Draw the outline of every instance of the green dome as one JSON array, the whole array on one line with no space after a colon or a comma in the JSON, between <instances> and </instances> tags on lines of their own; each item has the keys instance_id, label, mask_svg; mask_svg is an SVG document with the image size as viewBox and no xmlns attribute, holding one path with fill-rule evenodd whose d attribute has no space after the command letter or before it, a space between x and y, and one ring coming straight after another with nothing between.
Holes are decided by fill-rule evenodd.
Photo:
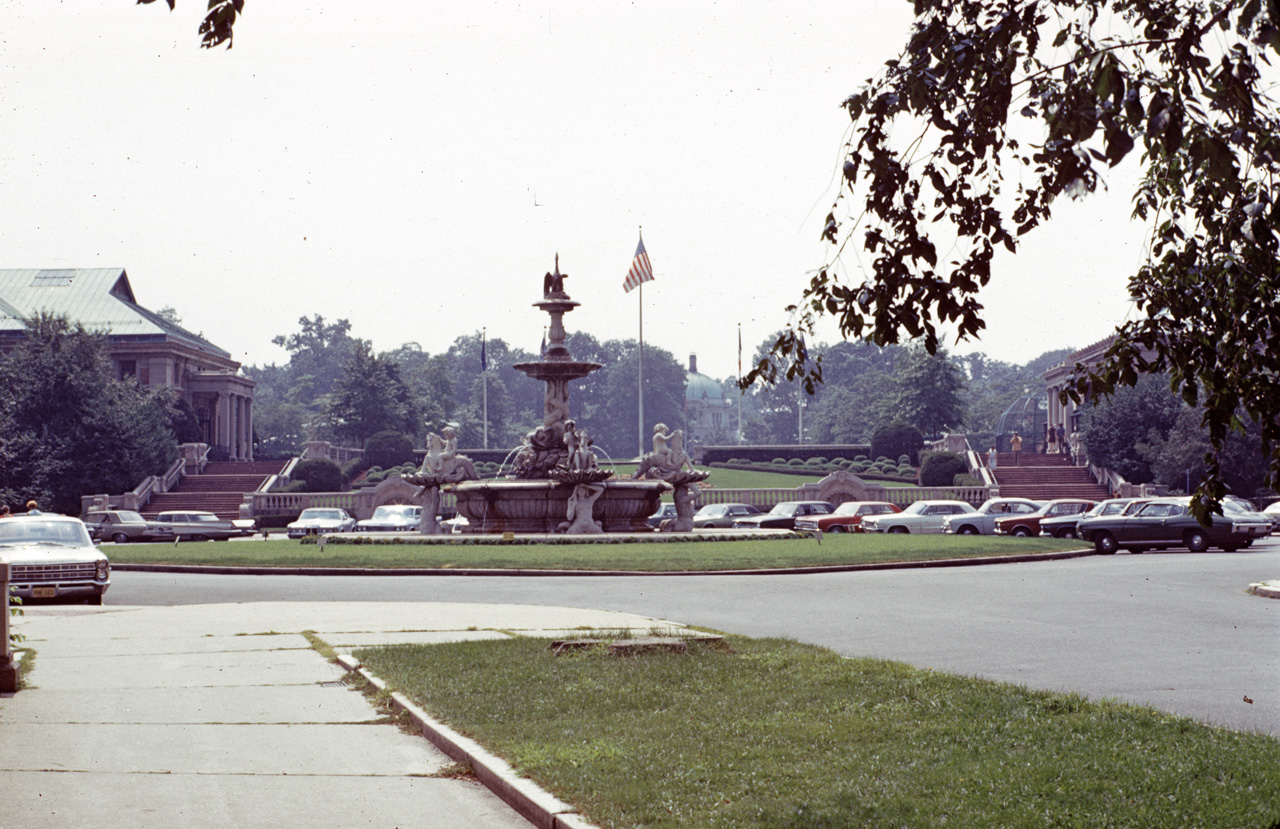
<instances>
[{"instance_id":1,"label":"green dome","mask_svg":"<svg viewBox=\"0 0 1280 829\"><path fill-rule=\"evenodd\" d=\"M686 376L686 400L723 401L724 393L720 383L712 378L697 372L688 372Z\"/></svg>"}]
</instances>

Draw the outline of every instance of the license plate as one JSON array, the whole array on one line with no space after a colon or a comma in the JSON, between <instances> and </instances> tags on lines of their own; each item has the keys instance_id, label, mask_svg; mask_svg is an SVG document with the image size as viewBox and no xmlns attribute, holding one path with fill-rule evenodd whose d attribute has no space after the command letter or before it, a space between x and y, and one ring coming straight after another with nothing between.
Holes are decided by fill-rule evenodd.
<instances>
[{"instance_id":1,"label":"license plate","mask_svg":"<svg viewBox=\"0 0 1280 829\"><path fill-rule=\"evenodd\" d=\"M46 586L42 587L38 586L33 588L33 598L55 598L57 594L56 587Z\"/></svg>"}]
</instances>

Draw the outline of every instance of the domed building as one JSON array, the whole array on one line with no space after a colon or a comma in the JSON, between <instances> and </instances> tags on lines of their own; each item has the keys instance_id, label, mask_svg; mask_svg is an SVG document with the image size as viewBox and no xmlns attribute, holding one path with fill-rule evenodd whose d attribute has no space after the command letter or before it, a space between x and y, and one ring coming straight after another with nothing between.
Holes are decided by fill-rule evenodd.
<instances>
[{"instance_id":1,"label":"domed building","mask_svg":"<svg viewBox=\"0 0 1280 829\"><path fill-rule=\"evenodd\" d=\"M686 443L691 446L704 445L722 445L736 442L732 412L735 402L727 398L720 382L697 371L696 355L690 355L688 371L686 377L685 403Z\"/></svg>"}]
</instances>

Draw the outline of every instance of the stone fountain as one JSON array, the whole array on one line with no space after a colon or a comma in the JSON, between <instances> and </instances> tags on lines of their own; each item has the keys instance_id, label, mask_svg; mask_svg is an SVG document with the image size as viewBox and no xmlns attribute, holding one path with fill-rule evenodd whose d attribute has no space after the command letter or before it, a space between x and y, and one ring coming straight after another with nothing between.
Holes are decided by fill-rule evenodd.
<instances>
[{"instance_id":1,"label":"stone fountain","mask_svg":"<svg viewBox=\"0 0 1280 829\"><path fill-rule=\"evenodd\" d=\"M651 531L645 520L658 509L662 493L672 485L659 480L610 480L613 473L597 466L587 432L578 430L570 417L568 382L587 376L601 367L598 363L574 360L567 347L563 316L578 306L563 289L566 275L559 272L557 255L555 270L544 276L542 300L533 304L551 316L547 348L541 360L518 364L514 368L546 384L543 423L526 435L516 453L511 477L500 480L470 480L452 484L458 511L469 523L463 532L474 533L606 533Z\"/></svg>"}]
</instances>

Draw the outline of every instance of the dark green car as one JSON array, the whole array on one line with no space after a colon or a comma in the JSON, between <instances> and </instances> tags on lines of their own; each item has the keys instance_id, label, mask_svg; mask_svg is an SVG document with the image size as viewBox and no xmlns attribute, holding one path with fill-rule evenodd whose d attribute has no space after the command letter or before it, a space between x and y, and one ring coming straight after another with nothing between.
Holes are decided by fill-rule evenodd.
<instances>
[{"instance_id":1,"label":"dark green car","mask_svg":"<svg viewBox=\"0 0 1280 829\"><path fill-rule=\"evenodd\" d=\"M1189 511L1189 497L1159 498L1148 501L1131 513L1083 518L1077 528L1082 539L1093 544L1098 553L1112 554L1121 548L1135 553L1170 548L1185 548L1193 552L1202 552L1213 546L1232 552L1247 546L1254 540L1269 533L1269 524L1251 513L1226 510L1224 515L1214 515L1209 526L1202 526Z\"/></svg>"}]
</instances>

